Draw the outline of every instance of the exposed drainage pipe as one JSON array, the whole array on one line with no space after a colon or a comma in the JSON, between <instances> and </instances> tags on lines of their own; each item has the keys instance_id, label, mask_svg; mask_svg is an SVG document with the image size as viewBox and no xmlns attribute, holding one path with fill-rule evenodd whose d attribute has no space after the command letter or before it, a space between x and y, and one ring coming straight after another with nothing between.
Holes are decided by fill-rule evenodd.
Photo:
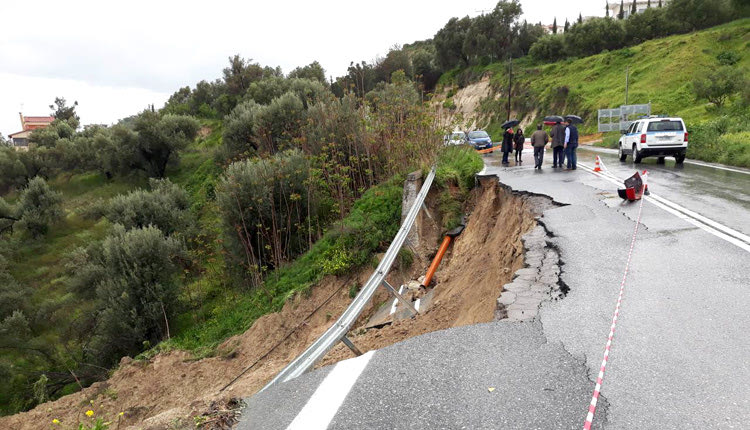
<instances>
[{"instance_id":1,"label":"exposed drainage pipe","mask_svg":"<svg viewBox=\"0 0 750 430\"><path fill-rule=\"evenodd\" d=\"M434 275L452 240L456 237L460 235L465 228L465 219L462 218L461 224L457 227L447 232L440 247L429 268L421 285L423 287L429 286Z\"/></svg>"}]
</instances>

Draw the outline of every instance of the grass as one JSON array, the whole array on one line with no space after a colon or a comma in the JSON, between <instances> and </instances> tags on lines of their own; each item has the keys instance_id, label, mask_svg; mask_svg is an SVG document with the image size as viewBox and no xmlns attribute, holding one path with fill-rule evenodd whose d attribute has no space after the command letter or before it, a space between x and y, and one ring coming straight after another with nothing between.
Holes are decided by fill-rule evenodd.
<instances>
[{"instance_id":1,"label":"grass","mask_svg":"<svg viewBox=\"0 0 750 430\"><path fill-rule=\"evenodd\" d=\"M178 336L160 345L156 350L163 350L175 348L190 350L200 357L213 354L217 346L228 337L244 332L260 317L271 312L279 311L287 300L297 294L304 294L326 274L344 274L370 263L374 254L386 249L400 226L403 177L397 176L389 181L369 189L354 205L348 216L341 222L335 225L303 255L272 273L265 279L264 288L244 293L230 293L218 296L202 310L201 321L184 328ZM461 204L474 184L474 175L484 167L481 158L473 149L465 147L448 147L440 154L436 176L436 184L442 191L453 213L443 218L460 219ZM406 252L400 259L405 265L412 256ZM270 292L272 297L270 301L264 290ZM349 294L355 294L353 285Z\"/></svg>"},{"instance_id":2,"label":"grass","mask_svg":"<svg viewBox=\"0 0 750 430\"><path fill-rule=\"evenodd\" d=\"M583 134L595 132L597 127L597 110L601 108L615 108L625 103L625 71L629 68L628 104L652 104L652 113L683 117L690 132L704 123L726 115L728 109L720 110L713 109L703 100L695 100L692 89L692 81L697 74L717 66L717 55L727 52L737 54L741 60L734 66L750 70L750 19L746 18L697 32L652 40L639 45L583 58L566 60L550 64L539 64L526 57L513 61L514 110L521 117L533 118L536 122L545 115L578 114L587 121L579 128ZM489 73L493 89L504 92L508 82L507 61L483 66L475 66L463 70L455 69L444 74L438 82L445 87L468 84ZM502 100L496 102L491 97L481 103L480 113L494 120L488 128L494 138L498 138L499 126L507 114ZM737 155L725 157L730 164L736 164ZM697 151L687 156L696 158L702 155ZM736 137L729 140L734 144L738 141Z\"/></svg>"}]
</instances>

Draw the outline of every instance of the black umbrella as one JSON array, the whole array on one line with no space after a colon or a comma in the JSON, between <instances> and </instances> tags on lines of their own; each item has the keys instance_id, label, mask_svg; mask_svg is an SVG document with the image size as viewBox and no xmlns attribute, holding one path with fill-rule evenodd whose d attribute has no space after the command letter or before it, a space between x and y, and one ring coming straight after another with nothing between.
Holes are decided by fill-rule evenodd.
<instances>
[{"instance_id":1,"label":"black umbrella","mask_svg":"<svg viewBox=\"0 0 750 430\"><path fill-rule=\"evenodd\" d=\"M544 117L543 121L546 123L550 123L563 122L564 120L564 118L560 116L554 115L550 116L548 116Z\"/></svg>"},{"instance_id":2,"label":"black umbrella","mask_svg":"<svg viewBox=\"0 0 750 430\"><path fill-rule=\"evenodd\" d=\"M576 115L566 115L564 119L570 123L577 124L582 124L583 122L582 118Z\"/></svg>"},{"instance_id":3,"label":"black umbrella","mask_svg":"<svg viewBox=\"0 0 750 430\"><path fill-rule=\"evenodd\" d=\"M501 128L506 129L517 126L520 122L521 121L517 120L513 119L514 120L509 120L502 124L501 127Z\"/></svg>"}]
</instances>

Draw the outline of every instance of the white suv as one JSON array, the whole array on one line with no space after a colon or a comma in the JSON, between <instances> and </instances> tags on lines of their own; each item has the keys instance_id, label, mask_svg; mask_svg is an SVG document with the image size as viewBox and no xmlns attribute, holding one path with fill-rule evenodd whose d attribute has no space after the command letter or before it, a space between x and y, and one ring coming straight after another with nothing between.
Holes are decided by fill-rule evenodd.
<instances>
[{"instance_id":1,"label":"white suv","mask_svg":"<svg viewBox=\"0 0 750 430\"><path fill-rule=\"evenodd\" d=\"M618 153L620 161L625 161L628 154L631 154L635 163L640 163L643 158L649 156L657 156L660 163L663 163L665 156L674 156L677 164L683 164L688 145L688 133L683 120L678 117L667 118L663 117L650 117L642 119L633 122L625 133L620 138L618 144Z\"/></svg>"}]
</instances>

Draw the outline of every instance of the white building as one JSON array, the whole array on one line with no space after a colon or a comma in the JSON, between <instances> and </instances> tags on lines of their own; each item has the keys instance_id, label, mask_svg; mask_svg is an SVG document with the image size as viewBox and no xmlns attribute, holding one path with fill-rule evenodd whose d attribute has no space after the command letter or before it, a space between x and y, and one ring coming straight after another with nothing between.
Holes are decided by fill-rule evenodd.
<instances>
[{"instance_id":1,"label":"white building","mask_svg":"<svg viewBox=\"0 0 750 430\"><path fill-rule=\"evenodd\" d=\"M650 7L655 9L659 4L659 0L636 0L636 10L638 14ZM613 2L606 5L609 11L609 16L616 19L620 11L621 2ZM622 4L624 9L623 18L628 18L631 13L633 1L624 0ZM666 6L669 0L661 0L662 7Z\"/></svg>"}]
</instances>

